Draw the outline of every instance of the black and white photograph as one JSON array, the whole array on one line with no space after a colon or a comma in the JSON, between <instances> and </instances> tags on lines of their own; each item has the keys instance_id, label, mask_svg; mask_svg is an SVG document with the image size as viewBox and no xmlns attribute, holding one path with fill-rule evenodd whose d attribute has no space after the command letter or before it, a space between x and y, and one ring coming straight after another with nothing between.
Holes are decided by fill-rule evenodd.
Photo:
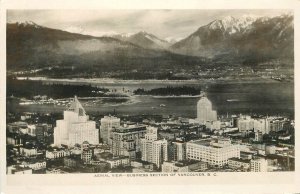
<instances>
[{"instance_id":1,"label":"black and white photograph","mask_svg":"<svg viewBox=\"0 0 300 194\"><path fill-rule=\"evenodd\" d=\"M83 10L7 10L7 36L6 145L7 174L111 173L145 173L158 172L169 173L206 172L259 172L294 171L295 162L294 151L294 27L293 12L289 10Z\"/></svg>"},{"instance_id":2,"label":"black and white photograph","mask_svg":"<svg viewBox=\"0 0 300 194\"><path fill-rule=\"evenodd\" d=\"M176 193L197 192L199 187L207 189L202 191L218 191L222 193L279 193L296 191L299 169L296 127L297 123L297 86L297 62L299 11L290 4L275 0L278 4L273 6L264 4L255 6L234 3L227 5L221 0L198 4L192 0L187 3L163 4L149 2L145 5L135 1L129 4L123 2L118 5L91 1L91 5L77 1L54 4L49 2L35 4L35 0L28 0L32 4L4 3L0 11L1 41L1 71L1 100L2 122L0 161L3 193L79 193L88 189L93 193L136 193L128 189L133 185L140 188L139 192L152 193L165 193L171 189ZM170 186L163 191L157 186Z\"/></svg>"}]
</instances>

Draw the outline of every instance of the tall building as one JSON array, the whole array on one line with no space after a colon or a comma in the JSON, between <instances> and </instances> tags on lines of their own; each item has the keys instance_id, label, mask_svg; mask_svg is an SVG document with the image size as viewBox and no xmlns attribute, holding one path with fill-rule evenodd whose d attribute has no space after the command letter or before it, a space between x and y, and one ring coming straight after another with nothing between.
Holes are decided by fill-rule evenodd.
<instances>
[{"instance_id":1,"label":"tall building","mask_svg":"<svg viewBox=\"0 0 300 194\"><path fill-rule=\"evenodd\" d=\"M81 157L82 161L86 164L89 164L92 159L92 158L94 155L94 149L92 146L91 148L89 142L85 141L82 143L81 150L82 150Z\"/></svg>"},{"instance_id":2,"label":"tall building","mask_svg":"<svg viewBox=\"0 0 300 194\"><path fill-rule=\"evenodd\" d=\"M258 141L259 142L263 140L263 133L260 131L256 131L255 134L255 141Z\"/></svg>"},{"instance_id":3,"label":"tall building","mask_svg":"<svg viewBox=\"0 0 300 194\"><path fill-rule=\"evenodd\" d=\"M240 158L240 152L239 145L237 144L232 144L230 139L221 138L219 139L206 139L187 142L186 148L187 158L188 159L202 161L214 166L222 166L228 163L228 159L231 158L235 157Z\"/></svg>"},{"instance_id":4,"label":"tall building","mask_svg":"<svg viewBox=\"0 0 300 194\"><path fill-rule=\"evenodd\" d=\"M212 109L212 104L210 100L204 95L202 95L202 96L198 102L197 105L197 119L201 124L205 124L207 120L208 121L217 121L217 113L216 111Z\"/></svg>"},{"instance_id":5,"label":"tall building","mask_svg":"<svg viewBox=\"0 0 300 194\"><path fill-rule=\"evenodd\" d=\"M164 140L157 140L152 143L152 158L151 162L155 164L159 169L164 161L168 161L168 143L166 139L162 139Z\"/></svg>"},{"instance_id":6,"label":"tall building","mask_svg":"<svg viewBox=\"0 0 300 194\"><path fill-rule=\"evenodd\" d=\"M48 128L47 124L38 124L36 127L36 136L38 141L43 142L45 141L45 133L46 133Z\"/></svg>"},{"instance_id":7,"label":"tall building","mask_svg":"<svg viewBox=\"0 0 300 194\"><path fill-rule=\"evenodd\" d=\"M185 142L181 142L177 141L178 142L173 142L174 148L174 153L173 160L176 161L181 161L186 160L186 144Z\"/></svg>"},{"instance_id":8,"label":"tall building","mask_svg":"<svg viewBox=\"0 0 300 194\"><path fill-rule=\"evenodd\" d=\"M250 117L252 116L248 116L242 115L238 118L238 123L237 123L239 131L241 132L245 132L251 130L255 129L254 128L254 120Z\"/></svg>"},{"instance_id":9,"label":"tall building","mask_svg":"<svg viewBox=\"0 0 300 194\"><path fill-rule=\"evenodd\" d=\"M120 126L120 118L119 118L112 116L103 116L105 117L100 120L101 125L100 126L100 136L102 139L103 143L105 143L109 145L112 145L112 130L115 128L119 128Z\"/></svg>"},{"instance_id":10,"label":"tall building","mask_svg":"<svg viewBox=\"0 0 300 194\"><path fill-rule=\"evenodd\" d=\"M142 138L141 141L141 150L142 158L140 158L144 161L147 161L153 163L159 168L160 168L163 161L167 161L168 159L168 144L167 140L157 140L157 128L153 127L147 127L147 133L145 134L145 138Z\"/></svg>"},{"instance_id":11,"label":"tall building","mask_svg":"<svg viewBox=\"0 0 300 194\"><path fill-rule=\"evenodd\" d=\"M130 159L134 159L138 156L135 155L141 150L141 144L140 140L145 136L146 130L146 126L140 125L132 125L130 126L122 126L117 129L113 130L112 135L112 152L114 156L129 156Z\"/></svg>"},{"instance_id":12,"label":"tall building","mask_svg":"<svg viewBox=\"0 0 300 194\"><path fill-rule=\"evenodd\" d=\"M140 158L144 161L152 161L152 145L153 141L157 140L157 128L153 127L147 127L147 132L146 130L145 138L142 138L141 141L141 150L142 158Z\"/></svg>"},{"instance_id":13,"label":"tall building","mask_svg":"<svg viewBox=\"0 0 300 194\"><path fill-rule=\"evenodd\" d=\"M89 118L81 104L78 100L76 96L75 96L74 100L66 111L64 111L64 120L56 120L56 126L54 129L54 145L59 146L64 145L73 146L76 144L81 144L85 141L87 141L91 144L99 144L99 131L96 127L95 121L90 121Z\"/></svg>"}]
</instances>

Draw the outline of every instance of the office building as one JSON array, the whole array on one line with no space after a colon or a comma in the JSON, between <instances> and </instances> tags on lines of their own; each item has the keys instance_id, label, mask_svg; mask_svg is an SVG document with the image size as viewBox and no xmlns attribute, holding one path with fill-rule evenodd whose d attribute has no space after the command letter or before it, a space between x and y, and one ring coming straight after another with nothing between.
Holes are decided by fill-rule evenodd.
<instances>
[{"instance_id":1,"label":"office building","mask_svg":"<svg viewBox=\"0 0 300 194\"><path fill-rule=\"evenodd\" d=\"M185 142L175 141L177 142L173 142L173 150L174 148L173 155L173 160L176 161L182 161L186 159L186 144Z\"/></svg>"},{"instance_id":2,"label":"office building","mask_svg":"<svg viewBox=\"0 0 300 194\"><path fill-rule=\"evenodd\" d=\"M228 159L234 157L240 158L240 152L239 145L237 144L232 144L230 139L221 138L219 139L206 139L187 142L186 151L187 155L187 159L196 160L201 161L208 162L208 164L214 166L218 166L220 167L228 163Z\"/></svg>"},{"instance_id":3,"label":"office building","mask_svg":"<svg viewBox=\"0 0 300 194\"><path fill-rule=\"evenodd\" d=\"M81 150L82 150L81 154L81 158L83 162L83 163L88 164L90 163L94 155L94 150L93 148L95 147L91 147L89 143L90 142L85 141L82 143Z\"/></svg>"},{"instance_id":4,"label":"office building","mask_svg":"<svg viewBox=\"0 0 300 194\"><path fill-rule=\"evenodd\" d=\"M140 140L145 137L146 130L146 126L142 125L124 125L126 126L122 126L117 129L113 130L112 135L112 150L113 156L127 156L131 159L135 159L137 153L140 153L141 149L141 144Z\"/></svg>"},{"instance_id":5,"label":"office building","mask_svg":"<svg viewBox=\"0 0 300 194\"><path fill-rule=\"evenodd\" d=\"M103 116L105 117L100 120L100 136L102 140L103 143L110 145L112 145L112 130L120 127L120 118L119 118L112 116Z\"/></svg>"},{"instance_id":6,"label":"office building","mask_svg":"<svg viewBox=\"0 0 300 194\"><path fill-rule=\"evenodd\" d=\"M141 139L141 150L142 158L140 158L144 161L150 162L156 165L157 168L160 168L163 161L167 161L168 159L168 144L167 140L157 140L157 128L153 127L147 127L147 130L144 138Z\"/></svg>"},{"instance_id":7,"label":"office building","mask_svg":"<svg viewBox=\"0 0 300 194\"><path fill-rule=\"evenodd\" d=\"M210 100L204 95L200 98L200 99L197 104L197 121L200 123L205 125L207 121L217 121L217 113L216 111L212 109L212 104Z\"/></svg>"},{"instance_id":8,"label":"office building","mask_svg":"<svg viewBox=\"0 0 300 194\"><path fill-rule=\"evenodd\" d=\"M153 127L147 127L146 133L144 138L141 139L141 150L142 158L140 158L144 161L152 161L152 144L156 139L157 141L157 128Z\"/></svg>"},{"instance_id":9,"label":"office building","mask_svg":"<svg viewBox=\"0 0 300 194\"><path fill-rule=\"evenodd\" d=\"M179 172L188 172L188 165L184 165L180 163L172 162L163 162L162 167L162 172L166 173Z\"/></svg>"},{"instance_id":10,"label":"office building","mask_svg":"<svg viewBox=\"0 0 300 194\"><path fill-rule=\"evenodd\" d=\"M168 161L168 144L167 140L163 139L164 140L157 140L152 143L152 159L153 160L149 161L155 164L157 168L160 168L162 163L165 161Z\"/></svg>"},{"instance_id":11,"label":"office building","mask_svg":"<svg viewBox=\"0 0 300 194\"><path fill-rule=\"evenodd\" d=\"M90 121L89 118L81 104L78 100L76 96L75 96L74 100L71 104L68 110L64 111L64 120L56 120L56 126L54 129L54 145L58 147L62 145L73 146L76 144L82 144L85 140L92 144L99 144L99 131L96 127L95 121Z\"/></svg>"},{"instance_id":12,"label":"office building","mask_svg":"<svg viewBox=\"0 0 300 194\"><path fill-rule=\"evenodd\" d=\"M247 116L241 115L238 119L238 123L237 123L239 131L242 132L246 132L250 130L253 130L254 128L254 120L250 117L252 116Z\"/></svg>"},{"instance_id":13,"label":"office building","mask_svg":"<svg viewBox=\"0 0 300 194\"><path fill-rule=\"evenodd\" d=\"M36 130L35 128L36 136L37 140L41 142L44 142L45 140L45 135L47 131L48 127L48 125L46 124L40 124L36 125Z\"/></svg>"}]
</instances>

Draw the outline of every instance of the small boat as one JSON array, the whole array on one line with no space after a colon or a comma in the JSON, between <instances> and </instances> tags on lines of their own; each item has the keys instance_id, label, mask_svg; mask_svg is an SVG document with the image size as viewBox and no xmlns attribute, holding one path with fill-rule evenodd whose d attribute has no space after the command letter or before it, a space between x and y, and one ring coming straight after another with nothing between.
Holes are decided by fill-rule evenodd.
<instances>
[{"instance_id":1,"label":"small boat","mask_svg":"<svg viewBox=\"0 0 300 194\"><path fill-rule=\"evenodd\" d=\"M165 107L167 105L163 104L160 104L160 107Z\"/></svg>"},{"instance_id":2,"label":"small boat","mask_svg":"<svg viewBox=\"0 0 300 194\"><path fill-rule=\"evenodd\" d=\"M227 102L234 102L239 101L239 99L227 99Z\"/></svg>"}]
</instances>

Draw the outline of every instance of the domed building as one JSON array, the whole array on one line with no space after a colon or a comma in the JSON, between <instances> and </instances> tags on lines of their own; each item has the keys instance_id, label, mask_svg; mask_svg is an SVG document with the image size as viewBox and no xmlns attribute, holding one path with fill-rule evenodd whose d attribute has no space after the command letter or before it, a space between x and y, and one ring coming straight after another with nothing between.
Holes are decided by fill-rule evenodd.
<instances>
[{"instance_id":1,"label":"domed building","mask_svg":"<svg viewBox=\"0 0 300 194\"><path fill-rule=\"evenodd\" d=\"M205 124L208 121L216 121L217 119L217 113L216 111L212 109L212 104L210 100L204 95L202 94L201 98L200 99L197 104L197 119L201 124Z\"/></svg>"}]
</instances>

